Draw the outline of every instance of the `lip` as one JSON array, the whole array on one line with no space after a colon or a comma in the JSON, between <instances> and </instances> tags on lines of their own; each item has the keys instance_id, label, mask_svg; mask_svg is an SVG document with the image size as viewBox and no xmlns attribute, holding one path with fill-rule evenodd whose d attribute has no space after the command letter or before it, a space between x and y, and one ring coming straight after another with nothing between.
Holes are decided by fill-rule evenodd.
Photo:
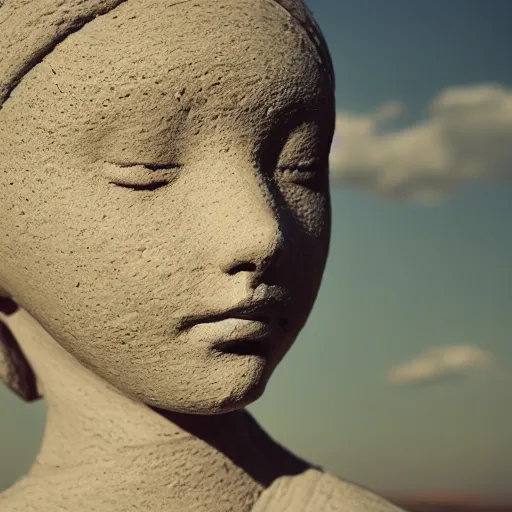
<instances>
[{"instance_id":1,"label":"lip","mask_svg":"<svg viewBox=\"0 0 512 512\"><path fill-rule=\"evenodd\" d=\"M231 319L237 319L246 320L268 324L276 323L283 324L286 319L279 316L288 301L288 296L284 293L274 293L272 294L267 294L259 299L246 299L234 307L224 311L186 317L182 322L182 328L189 328L197 324L213 323Z\"/></svg>"},{"instance_id":2,"label":"lip","mask_svg":"<svg viewBox=\"0 0 512 512\"><path fill-rule=\"evenodd\" d=\"M187 317L182 321L182 328L187 329L199 330L201 337L215 341L210 348L217 352L234 355L245 355L266 356L278 340L279 335L285 334L288 321L283 315L289 296L285 293L268 293L256 299L250 299L243 301L232 308L223 311Z\"/></svg>"},{"instance_id":3,"label":"lip","mask_svg":"<svg viewBox=\"0 0 512 512\"><path fill-rule=\"evenodd\" d=\"M235 318L229 318L227 319L205 324L205 328L210 331L211 337L217 340L211 348L217 352L239 355L266 355L271 348L274 339L275 329L272 323L267 323L263 321L249 319Z\"/></svg>"}]
</instances>

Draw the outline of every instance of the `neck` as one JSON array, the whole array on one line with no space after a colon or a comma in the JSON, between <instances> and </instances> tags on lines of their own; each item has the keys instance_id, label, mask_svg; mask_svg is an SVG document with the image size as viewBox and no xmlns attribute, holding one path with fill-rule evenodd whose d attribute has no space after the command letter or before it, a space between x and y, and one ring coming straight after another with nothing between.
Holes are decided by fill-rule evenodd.
<instances>
[{"instance_id":1,"label":"neck","mask_svg":"<svg viewBox=\"0 0 512 512\"><path fill-rule=\"evenodd\" d=\"M215 416L188 415L153 409L138 401L126 396L84 367L55 341L25 310L20 310L8 318L7 324L14 334L23 352L37 374L39 383L48 405L48 419L40 453L25 482L47 486L59 481L76 495L78 485L89 493L94 489L91 499L115 500L121 510L126 510L128 501L132 506L140 499L141 506L130 510L146 510L142 503L151 503L151 510L158 510L173 501L180 504L180 510L250 510L261 492L280 476L298 474L308 466L272 441L247 412L241 411ZM57 494L63 496L67 492L64 488Z\"/></svg>"}]
</instances>

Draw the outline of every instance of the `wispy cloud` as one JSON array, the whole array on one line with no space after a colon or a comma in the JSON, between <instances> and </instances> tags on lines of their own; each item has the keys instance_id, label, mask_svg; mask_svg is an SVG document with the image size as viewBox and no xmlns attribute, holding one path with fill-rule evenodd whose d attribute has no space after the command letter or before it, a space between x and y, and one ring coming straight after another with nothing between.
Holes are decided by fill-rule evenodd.
<instances>
[{"instance_id":1,"label":"wispy cloud","mask_svg":"<svg viewBox=\"0 0 512 512\"><path fill-rule=\"evenodd\" d=\"M453 345L433 348L411 360L391 368L388 373L388 380L395 385L419 384L432 382L447 376L466 374L477 369L484 369L489 367L493 361L493 357L491 353L473 345Z\"/></svg>"},{"instance_id":2,"label":"wispy cloud","mask_svg":"<svg viewBox=\"0 0 512 512\"><path fill-rule=\"evenodd\" d=\"M391 102L380 107L377 111L364 115L338 112L336 134L331 155L331 172L333 183L359 186L371 192L383 195L429 201L436 201L459 186L476 181L498 182L512 182L512 91L494 83L476 86L452 87L441 92L430 105L427 118L415 125L402 130L384 131L383 123L398 118L406 107L398 102Z\"/></svg>"}]
</instances>

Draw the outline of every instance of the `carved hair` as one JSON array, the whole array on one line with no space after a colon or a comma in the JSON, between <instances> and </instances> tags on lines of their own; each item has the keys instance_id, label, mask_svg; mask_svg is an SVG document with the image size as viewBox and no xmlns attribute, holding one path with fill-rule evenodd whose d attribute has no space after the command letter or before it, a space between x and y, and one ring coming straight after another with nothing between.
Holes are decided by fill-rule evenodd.
<instances>
[{"instance_id":1,"label":"carved hair","mask_svg":"<svg viewBox=\"0 0 512 512\"><path fill-rule=\"evenodd\" d=\"M70 35L78 31L97 17L106 14L128 0L0 0L0 111L5 102L27 73L36 66ZM0 380L27 402L41 398L37 390L35 374L22 352L12 333L0 318ZM327 73L334 89L334 73L331 57L321 31L303 0L273 0L288 12L313 46L319 63ZM7 292L0 287L0 314L9 315L18 308Z\"/></svg>"}]
</instances>

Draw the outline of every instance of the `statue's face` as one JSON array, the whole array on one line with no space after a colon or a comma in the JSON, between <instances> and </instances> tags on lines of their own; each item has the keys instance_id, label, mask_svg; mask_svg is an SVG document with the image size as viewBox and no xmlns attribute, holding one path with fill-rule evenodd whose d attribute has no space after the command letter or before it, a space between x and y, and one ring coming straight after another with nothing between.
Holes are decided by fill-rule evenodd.
<instances>
[{"instance_id":1,"label":"statue's face","mask_svg":"<svg viewBox=\"0 0 512 512\"><path fill-rule=\"evenodd\" d=\"M335 121L331 86L303 34L276 3L248 0L203 0L170 7L173 2L130 2L90 23L67 39L24 79L0 113L0 200L3 204L0 232L8 243L0 245L0 258L7 263L0 271L0 283L36 318L57 341L86 366L124 392L152 406L190 413L219 413L241 408L260 396L271 374L302 328L314 303L326 261L330 230L330 213L327 160ZM246 301L254 310L228 311Z\"/></svg>"}]
</instances>

